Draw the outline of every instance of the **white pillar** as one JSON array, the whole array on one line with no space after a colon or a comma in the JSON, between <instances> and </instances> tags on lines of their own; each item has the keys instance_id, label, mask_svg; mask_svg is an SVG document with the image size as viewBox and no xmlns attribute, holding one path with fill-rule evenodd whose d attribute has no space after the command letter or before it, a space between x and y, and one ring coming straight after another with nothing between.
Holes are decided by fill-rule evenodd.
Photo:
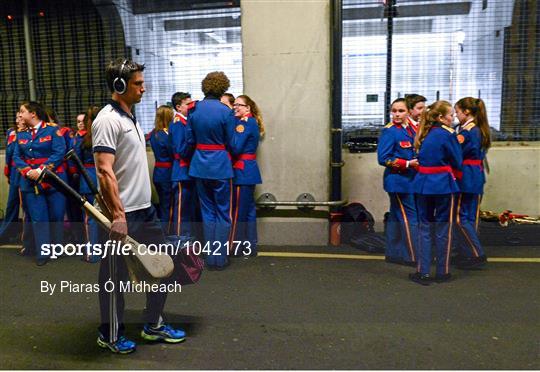
<instances>
[{"instance_id":1,"label":"white pillar","mask_svg":"<svg viewBox=\"0 0 540 372\"><path fill-rule=\"evenodd\" d=\"M259 149L259 160L264 184L257 189L257 195L266 192L274 194L279 201L293 201L302 193L311 193L318 202L329 200L330 102L330 19L330 3L326 0L295 1L287 0L241 0L244 92L257 102L261 109L268 132ZM259 219L260 244L326 244L328 240L328 223L326 219L286 218L272 218Z\"/></svg>"}]
</instances>

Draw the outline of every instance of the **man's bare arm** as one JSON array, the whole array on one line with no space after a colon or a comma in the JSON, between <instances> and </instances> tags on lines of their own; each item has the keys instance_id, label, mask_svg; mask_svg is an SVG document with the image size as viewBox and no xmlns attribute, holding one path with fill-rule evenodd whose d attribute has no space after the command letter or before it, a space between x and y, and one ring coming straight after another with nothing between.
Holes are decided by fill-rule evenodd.
<instances>
[{"instance_id":1,"label":"man's bare arm","mask_svg":"<svg viewBox=\"0 0 540 372\"><path fill-rule=\"evenodd\" d=\"M124 207L120 199L117 179L113 170L113 166L115 159L115 155L110 153L98 152L94 156L97 176L102 196L112 215L113 221L110 234L110 238L114 240L122 240L128 233Z\"/></svg>"}]
</instances>

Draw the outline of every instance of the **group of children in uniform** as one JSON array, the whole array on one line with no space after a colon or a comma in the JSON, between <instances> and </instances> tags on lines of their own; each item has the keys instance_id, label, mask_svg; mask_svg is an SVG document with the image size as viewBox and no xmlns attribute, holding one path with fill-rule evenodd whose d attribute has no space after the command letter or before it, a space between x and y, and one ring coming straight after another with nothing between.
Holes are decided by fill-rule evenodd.
<instances>
[{"instance_id":1,"label":"group of children in uniform","mask_svg":"<svg viewBox=\"0 0 540 372\"><path fill-rule=\"evenodd\" d=\"M228 256L257 256L257 235L254 187L262 181L256 158L257 147L264 132L264 124L257 104L247 94L236 97L223 91L228 88L228 80L223 73L210 73L206 80L209 90L202 101L192 101L190 94L179 92L172 96L173 108L161 105L156 112L155 127L147 136L155 157L153 180L159 200L159 214L165 234L191 239L200 234L195 227L202 224L204 237L208 249L203 249L209 269L223 270L229 263ZM27 223L23 225L23 255L36 255L39 267L50 260L38 249L44 243L63 243L64 220L83 223L86 241L96 242L98 238L98 224L77 208L71 212L65 197L50 184L37 182L40 173L46 167L54 171L90 202L94 201L92 190L73 161L64 159L69 149L74 149L94 184L98 185L92 147L92 123L99 111L99 107L90 106L86 112L77 116L77 132L53 123L43 106L36 102L24 102L17 113L17 128L8 131L5 174L11 183L7 211L12 220L4 220L4 227L18 220L18 206L22 205ZM87 256L83 259L91 262L98 261L98 257ZM211 185L203 185L201 180L211 180ZM194 168L191 160L198 157ZM222 187L214 187L220 182ZM192 126L196 125L197 134Z\"/></svg>"},{"instance_id":2,"label":"group of children in uniform","mask_svg":"<svg viewBox=\"0 0 540 372\"><path fill-rule=\"evenodd\" d=\"M417 271L410 275L410 279L423 285L450 280L449 266L452 246L456 252L452 259L459 269L475 269L488 262L478 237L479 208L485 181L483 162L490 145L490 134L484 102L478 98L468 97L458 100L453 108L448 101L437 101L425 108L425 97L415 94L394 100L391 107L392 121L382 131L378 146L378 163L385 167L384 188L390 199L390 211L386 226L386 261L415 266ZM220 270L228 266L230 253L256 255L257 236L254 191L255 185L262 182L255 154L265 129L260 112L255 102L245 95L238 96L232 103L218 83L222 76L217 76L218 85L210 79L209 90L202 101L193 102L189 93L176 93L171 97L175 112L168 106L158 107L154 129L148 136L155 158L153 180L159 199L162 226L166 234L193 237L196 222L202 222L206 242L221 244L207 259L208 267ZM52 242L62 242L63 226L66 204L65 197L50 184L36 182L44 167L55 171L61 178L69 179L91 203L94 197L89 186L75 167L64 159L66 152L73 147L93 180L97 184L91 139L91 124L98 112L98 107L89 107L76 133L53 123L43 107L35 102L23 102L17 115L17 128L8 131L5 174L10 182L10 196L6 215L15 214L9 209L21 203L33 232L25 235L33 237L35 247ZM86 239L93 242L97 235L97 226L84 215ZM234 250L231 241L249 242L249 250ZM432 245L435 249L436 274L431 277ZM49 259L36 250L38 266L45 264ZM454 111L459 124L453 129ZM30 253L26 244L23 253Z\"/></svg>"},{"instance_id":3,"label":"group of children in uniform","mask_svg":"<svg viewBox=\"0 0 540 372\"><path fill-rule=\"evenodd\" d=\"M392 122L386 125L381 134L378 145L378 163L386 168L384 172L384 188L390 199L390 208L385 231L387 241L386 252L386 262L416 266L416 271L408 276L411 280L422 285L428 285L433 282L445 282L451 279L449 268L451 259L459 269L478 269L488 261L478 238L478 226L479 210L485 179L483 164L487 151L491 144L489 126L484 102L479 98L468 97L460 99L453 107L449 102L440 100L425 107L426 98L413 93L405 98L398 98L391 105ZM431 276L432 246L435 250L436 274ZM453 128L455 114L459 123ZM455 248L455 255L451 257L451 248Z\"/></svg>"},{"instance_id":4,"label":"group of children in uniform","mask_svg":"<svg viewBox=\"0 0 540 372\"><path fill-rule=\"evenodd\" d=\"M209 269L222 270L229 265L228 256L257 256L257 241L256 212L254 196L255 186L262 182L255 155L265 127L257 104L248 95L240 95L235 100L230 93L221 92L225 75L210 74L206 79L208 87L207 92L203 81L204 100L192 101L190 93L176 92L171 99L174 110L168 106L160 106L157 111L154 128L147 136L154 154L155 162L152 180L159 198L159 213L164 231L169 235L177 235L187 239L200 234L197 228L202 223L204 240L209 246L202 250L206 255L206 264Z\"/></svg>"},{"instance_id":5,"label":"group of children in uniform","mask_svg":"<svg viewBox=\"0 0 540 372\"><path fill-rule=\"evenodd\" d=\"M92 202L94 196L84 178L80 177L80 172L73 161L68 161L64 155L73 148L96 185L96 175L91 145L91 136L85 136L99 110L99 107L89 107L86 113L77 114L77 129L76 133L68 127L57 124L58 119L53 111L34 101L22 102L16 116L16 125L7 132L5 176L8 178L9 190L5 217L0 232L4 242L8 239L19 218L19 208L23 209L22 244L21 255L36 256L38 267L46 264L50 258L39 249L44 243L63 243L66 227L65 222L71 224L72 230L78 230L80 222L87 240L97 233L97 225L81 212L80 208L71 203L66 203L66 198L51 184L37 181L43 169L47 168L53 171L62 179ZM84 257L86 261L92 257Z\"/></svg>"}]
</instances>

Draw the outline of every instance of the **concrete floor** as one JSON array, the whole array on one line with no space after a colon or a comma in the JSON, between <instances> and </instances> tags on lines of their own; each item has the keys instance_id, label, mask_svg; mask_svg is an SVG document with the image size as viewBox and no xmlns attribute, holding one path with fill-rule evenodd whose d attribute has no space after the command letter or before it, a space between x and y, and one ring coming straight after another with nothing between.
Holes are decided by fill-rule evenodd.
<instances>
[{"instance_id":1,"label":"concrete floor","mask_svg":"<svg viewBox=\"0 0 540 372\"><path fill-rule=\"evenodd\" d=\"M114 355L95 346L98 315L97 294L75 293L56 293L52 296L40 293L40 280L56 281L65 280L80 283L95 283L98 265L83 263L74 258L64 258L38 268L31 259L17 256L15 249L0 249L0 271L1 289L0 368L5 369L540 369L540 261L525 263L493 262L483 271L454 271L456 279L452 282L423 287L406 280L411 268L387 264L380 260L348 259L260 257L252 259L235 259L228 270L221 272L205 272L199 284L184 287L182 293L170 295L166 308L168 320L185 328L189 337L184 343L175 345L147 344L138 337L144 294L129 294L126 302L127 335L139 342L137 352L127 356ZM540 257L540 247L487 247L489 257ZM260 247L263 252L277 251L364 254L351 248L317 247Z\"/></svg>"}]
</instances>

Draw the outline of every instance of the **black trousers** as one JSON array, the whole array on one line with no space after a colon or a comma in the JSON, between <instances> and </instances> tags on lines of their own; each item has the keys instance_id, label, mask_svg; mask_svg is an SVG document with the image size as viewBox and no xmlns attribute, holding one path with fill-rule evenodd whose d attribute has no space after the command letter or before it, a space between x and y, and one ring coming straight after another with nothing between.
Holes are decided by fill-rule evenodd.
<instances>
[{"instance_id":1,"label":"black trousers","mask_svg":"<svg viewBox=\"0 0 540 372\"><path fill-rule=\"evenodd\" d=\"M108 255L102 259L99 274L99 296L101 323L99 330L105 338L111 341L115 341L124 334L124 296L120 289L119 282L129 280L126 264L123 256L117 256L113 259ZM154 206L148 208L126 213L126 218L128 226L128 234L138 242L142 244L155 244L166 243ZM146 292L146 307L144 317L145 323L159 323L167 297L167 292ZM106 291L111 289L110 283L105 285L111 279L110 270L115 267L116 281L114 285L114 294ZM109 238L108 233L100 228L99 241L103 246ZM165 279L161 282L167 282L173 279ZM114 296L117 301L110 301Z\"/></svg>"}]
</instances>

